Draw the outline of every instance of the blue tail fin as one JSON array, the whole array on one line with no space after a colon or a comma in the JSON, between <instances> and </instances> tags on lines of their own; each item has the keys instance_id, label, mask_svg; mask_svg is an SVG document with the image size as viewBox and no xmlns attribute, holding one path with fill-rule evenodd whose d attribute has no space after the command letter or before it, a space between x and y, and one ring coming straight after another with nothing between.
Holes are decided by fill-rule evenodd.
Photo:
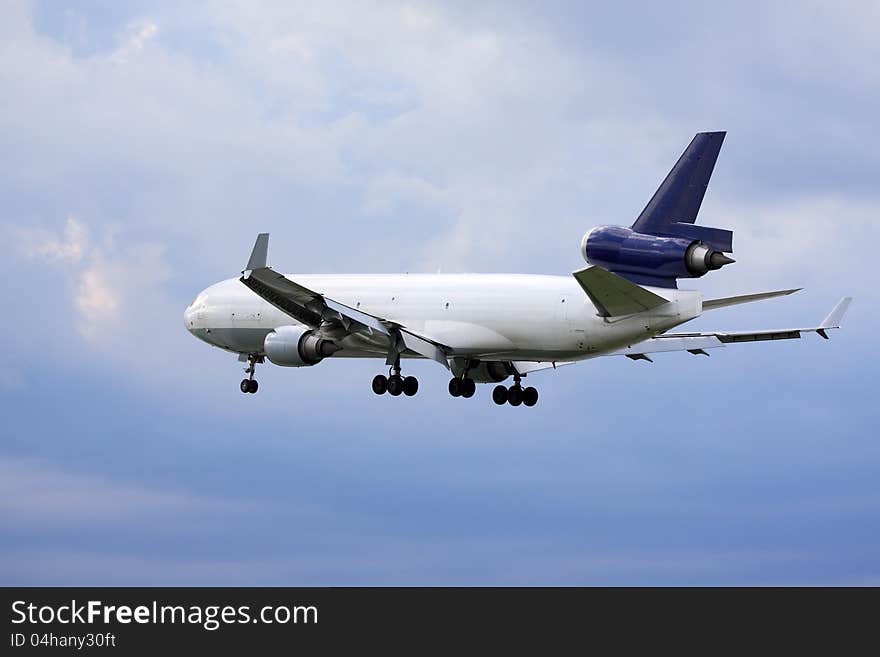
<instances>
[{"instance_id":1,"label":"blue tail fin","mask_svg":"<svg viewBox=\"0 0 880 657\"><path fill-rule=\"evenodd\" d=\"M725 136L725 132L697 133L630 229L620 226L601 226L591 229L582 239L581 250L584 258L589 264L601 267L639 285L676 288L678 278L696 278L736 261L723 254L732 252L733 231L696 225L696 219Z\"/></svg>"},{"instance_id":2,"label":"blue tail fin","mask_svg":"<svg viewBox=\"0 0 880 657\"><path fill-rule=\"evenodd\" d=\"M732 233L723 230L694 226L703 199L725 136L726 131L697 133L632 226L633 230L646 234L698 239L703 241L720 251L732 252Z\"/></svg>"}]
</instances>

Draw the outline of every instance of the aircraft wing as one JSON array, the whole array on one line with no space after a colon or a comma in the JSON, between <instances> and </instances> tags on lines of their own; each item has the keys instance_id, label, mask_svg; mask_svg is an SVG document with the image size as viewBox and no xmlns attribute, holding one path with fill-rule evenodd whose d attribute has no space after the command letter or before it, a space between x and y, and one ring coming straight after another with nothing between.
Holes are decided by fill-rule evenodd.
<instances>
[{"instance_id":1,"label":"aircraft wing","mask_svg":"<svg viewBox=\"0 0 880 657\"><path fill-rule=\"evenodd\" d=\"M687 351L694 354L709 355L703 350L722 347L734 343L766 341L770 340L799 339L803 333L815 332L825 339L829 338L827 331L840 328L842 319L852 300L849 296L842 299L817 327L734 332L674 333L668 333L659 335L632 346L612 352L606 355L625 355L634 360L651 360L645 354L669 351Z\"/></svg>"},{"instance_id":2,"label":"aircraft wing","mask_svg":"<svg viewBox=\"0 0 880 657\"><path fill-rule=\"evenodd\" d=\"M360 333L372 338L376 333L388 340L389 359L407 349L438 362L448 369L448 347L418 334L392 321L374 316L336 301L301 285L266 266L269 233L261 233L257 239L246 269L239 280L256 294L297 321L314 329L330 327L337 332L341 330L348 334Z\"/></svg>"},{"instance_id":3,"label":"aircraft wing","mask_svg":"<svg viewBox=\"0 0 880 657\"><path fill-rule=\"evenodd\" d=\"M642 360L653 362L647 354L681 351L686 351L695 355L709 355L705 350L724 347L729 344L736 343L800 338L803 333L814 332L828 340L827 331L840 328L842 319L848 308L852 299L848 297L841 300L817 327L735 332L672 333L662 334L633 345L600 355L603 356L626 356L633 360ZM536 362L514 361L513 365L520 374L535 372L570 364L581 361Z\"/></svg>"}]
</instances>

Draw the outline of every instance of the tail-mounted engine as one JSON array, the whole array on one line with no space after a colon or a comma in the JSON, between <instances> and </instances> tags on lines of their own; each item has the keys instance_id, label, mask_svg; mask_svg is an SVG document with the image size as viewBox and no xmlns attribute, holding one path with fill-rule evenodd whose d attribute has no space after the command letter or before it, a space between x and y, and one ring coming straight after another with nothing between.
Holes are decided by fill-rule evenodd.
<instances>
[{"instance_id":1,"label":"tail-mounted engine","mask_svg":"<svg viewBox=\"0 0 880 657\"><path fill-rule=\"evenodd\" d=\"M587 262L613 272L638 284L672 288L676 287L676 278L697 278L735 261L724 254L732 252L732 231L696 225L696 219L725 136L725 132L702 132L695 136L631 227L601 226L584 235L581 246L582 255Z\"/></svg>"},{"instance_id":2,"label":"tail-mounted engine","mask_svg":"<svg viewBox=\"0 0 880 657\"><path fill-rule=\"evenodd\" d=\"M674 287L676 278L696 278L735 261L720 250L699 239L643 234L622 226L600 226L589 231L582 240L581 249L582 256L590 264L597 265L641 284L665 287Z\"/></svg>"}]
</instances>

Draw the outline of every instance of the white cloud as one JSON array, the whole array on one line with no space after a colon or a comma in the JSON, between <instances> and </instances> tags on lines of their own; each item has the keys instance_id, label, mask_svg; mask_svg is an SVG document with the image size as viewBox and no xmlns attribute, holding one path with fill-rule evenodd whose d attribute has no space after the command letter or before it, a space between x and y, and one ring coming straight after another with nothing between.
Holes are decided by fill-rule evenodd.
<instances>
[{"instance_id":1,"label":"white cloud","mask_svg":"<svg viewBox=\"0 0 880 657\"><path fill-rule=\"evenodd\" d=\"M101 242L93 243L90 239L90 232L85 223L71 216L67 219L63 235L46 230L14 226L10 232L17 239L18 256L52 265L63 266L68 275L70 300L77 315L77 326L81 335L90 341L99 342L120 335L142 316L145 307L151 307L168 277L168 268L163 261L165 248L161 245L153 243L134 243L120 246L118 236L105 229Z\"/></svg>"},{"instance_id":2,"label":"white cloud","mask_svg":"<svg viewBox=\"0 0 880 657\"><path fill-rule=\"evenodd\" d=\"M751 202L730 199L713 201L710 223L734 230L734 255L739 261L725 270L728 279L734 276L736 284L745 289L767 287L769 281L848 293L865 288L864 272L871 269L874 253L863 245L876 243L880 236L880 224L877 220L880 204L870 200L840 196L816 195L790 199L776 199ZM719 286L721 277L709 277L699 286L705 289Z\"/></svg>"},{"instance_id":3,"label":"white cloud","mask_svg":"<svg viewBox=\"0 0 880 657\"><path fill-rule=\"evenodd\" d=\"M66 264L75 264L81 261L88 246L89 237L87 227L71 216L67 218L63 235L59 235L46 230L22 227L14 232L19 245L19 252L27 258Z\"/></svg>"},{"instance_id":4,"label":"white cloud","mask_svg":"<svg viewBox=\"0 0 880 657\"><path fill-rule=\"evenodd\" d=\"M436 205L443 206L450 205L449 193L421 177L394 172L389 172L373 177L368 184L364 209L366 213L379 215L393 212L404 202L415 202L430 206Z\"/></svg>"},{"instance_id":5,"label":"white cloud","mask_svg":"<svg viewBox=\"0 0 880 657\"><path fill-rule=\"evenodd\" d=\"M0 160L0 173L12 188L52 198L54 213L34 211L44 221L55 219L58 206L88 217L89 228L73 219L62 235L31 230L30 257L69 267L71 307L81 335L118 352L120 336L147 338L155 349L173 349L172 330L150 334L138 324L158 315L178 333L180 308L203 286L235 272L232 255L245 252L254 232L270 228L276 250L295 269L514 270L566 272L579 265L578 238L594 224L631 222L692 132L696 116L711 126L787 105L755 88L754 69L736 68L731 33L696 37L665 63L676 104L657 92L656 58L642 50L609 53L607 44L577 43L554 32L553 20L528 21L511 9L472 13L430 3L395 5L231 2L180 15L170 8L120 26L117 50L82 56L36 30L24 4L13 4L0 31L0 83L9 93L0 121L0 141L20 156ZM738 265L698 284L764 288L766 275L786 273L792 284L813 276L812 259L830 260L834 271L849 271L851 210L865 233L879 202L802 189L796 194L716 205L705 223L736 228ZM755 58L804 50L800 38L785 30L782 44L766 39L784 18L769 11L767 28L756 35ZM744 171L763 158L759 129L751 146L739 148L739 160L727 160L730 138L712 189L733 178L732 161ZM854 44L836 44L828 62L851 62L874 47L860 27ZM323 223L335 220L347 237L325 248L310 248L326 238ZM721 72L706 88L693 89L693 75L716 65ZM708 38L719 42L711 57L695 57ZM165 287L173 282L188 292L173 303ZM720 101L704 90L730 84ZM184 264L173 281L165 259ZM849 219L823 224L822 215L835 212ZM677 102L686 82L690 93L684 110ZM847 33L847 20L833 22L835 35ZM761 231L761 225L784 227L788 233ZM124 226L113 241L107 225Z\"/></svg>"},{"instance_id":6,"label":"white cloud","mask_svg":"<svg viewBox=\"0 0 880 657\"><path fill-rule=\"evenodd\" d=\"M130 55L143 49L146 44L155 37L158 32L158 28L157 24L149 20L142 22L133 24L129 26L118 49L109 58L118 63L125 63Z\"/></svg>"}]
</instances>

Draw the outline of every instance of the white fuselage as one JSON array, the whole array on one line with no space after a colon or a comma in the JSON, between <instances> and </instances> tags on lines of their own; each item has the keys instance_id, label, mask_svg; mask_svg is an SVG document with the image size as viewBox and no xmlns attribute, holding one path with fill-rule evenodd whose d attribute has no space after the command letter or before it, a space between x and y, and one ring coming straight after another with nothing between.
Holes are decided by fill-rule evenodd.
<instances>
[{"instance_id":1,"label":"white fuselage","mask_svg":"<svg viewBox=\"0 0 880 657\"><path fill-rule=\"evenodd\" d=\"M312 290L363 312L401 324L414 332L452 348L451 356L469 356L486 360L545 361L580 360L630 346L697 317L702 311L702 295L698 291L657 288L650 289L671 302L651 311L621 317L603 318L572 276L512 274L357 274L353 275L289 275L291 279ZM262 354L265 336L277 327L300 324L256 295L237 279L228 279L205 289L185 311L185 326L190 332L213 345L238 353ZM359 336L348 336L333 357L385 357L385 353Z\"/></svg>"}]
</instances>

